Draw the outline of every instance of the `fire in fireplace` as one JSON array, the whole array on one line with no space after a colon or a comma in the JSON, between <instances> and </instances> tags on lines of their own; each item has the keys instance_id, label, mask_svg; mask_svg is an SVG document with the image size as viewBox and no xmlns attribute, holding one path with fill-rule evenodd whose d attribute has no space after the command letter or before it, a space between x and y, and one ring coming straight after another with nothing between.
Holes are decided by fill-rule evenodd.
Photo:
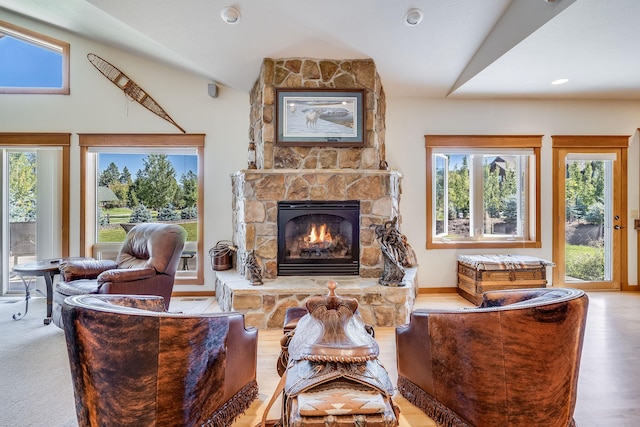
<instances>
[{"instance_id":1,"label":"fire in fireplace","mask_svg":"<svg viewBox=\"0 0 640 427\"><path fill-rule=\"evenodd\" d=\"M306 201L300 202L284 201L278 203L278 275L359 275L359 222L360 210L359 201Z\"/></svg>"}]
</instances>

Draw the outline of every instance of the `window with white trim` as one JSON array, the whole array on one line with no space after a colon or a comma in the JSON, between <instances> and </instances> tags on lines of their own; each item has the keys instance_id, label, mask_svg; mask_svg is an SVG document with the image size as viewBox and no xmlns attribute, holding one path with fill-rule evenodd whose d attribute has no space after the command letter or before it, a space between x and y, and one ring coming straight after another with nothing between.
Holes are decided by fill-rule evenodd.
<instances>
[{"instance_id":1,"label":"window with white trim","mask_svg":"<svg viewBox=\"0 0 640 427\"><path fill-rule=\"evenodd\" d=\"M69 94L69 57L70 45L62 41L0 21L0 93L22 93Z\"/></svg>"},{"instance_id":2,"label":"window with white trim","mask_svg":"<svg viewBox=\"0 0 640 427\"><path fill-rule=\"evenodd\" d=\"M539 195L539 153L541 137L515 136L448 136L434 135L425 137L427 150L428 192L427 248L478 247L539 247Z\"/></svg>"}]
</instances>

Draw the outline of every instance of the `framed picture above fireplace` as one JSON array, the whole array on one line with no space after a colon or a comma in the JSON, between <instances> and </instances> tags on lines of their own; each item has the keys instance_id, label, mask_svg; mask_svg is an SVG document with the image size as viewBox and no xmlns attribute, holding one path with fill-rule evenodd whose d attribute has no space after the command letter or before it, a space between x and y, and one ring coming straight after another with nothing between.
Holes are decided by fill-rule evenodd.
<instances>
[{"instance_id":1,"label":"framed picture above fireplace","mask_svg":"<svg viewBox=\"0 0 640 427\"><path fill-rule=\"evenodd\" d=\"M364 147L365 118L363 102L364 98L364 90L309 89L277 89L276 125L276 145L293 146Z\"/></svg>"}]
</instances>

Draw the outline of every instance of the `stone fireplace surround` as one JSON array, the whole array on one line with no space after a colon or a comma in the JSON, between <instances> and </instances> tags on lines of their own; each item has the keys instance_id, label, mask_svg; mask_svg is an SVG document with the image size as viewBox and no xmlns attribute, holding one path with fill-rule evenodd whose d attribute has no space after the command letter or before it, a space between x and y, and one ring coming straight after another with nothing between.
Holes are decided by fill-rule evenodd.
<instances>
[{"instance_id":1,"label":"stone fireplace surround","mask_svg":"<svg viewBox=\"0 0 640 427\"><path fill-rule=\"evenodd\" d=\"M412 308L416 289L415 272L405 277L405 286L392 288L376 284L383 271L383 261L380 248L371 225L379 225L397 216L401 219L399 210L401 174L387 169L385 158L385 96L373 60L330 60L301 58L278 59L264 59L258 78L250 94L251 112L250 142L255 144L256 169L243 169L232 174L233 241L237 248L237 272L216 272L216 296L222 310L238 310L244 312L249 325L261 327L280 327L286 308L293 305L302 305L307 297L325 293L321 277L312 279L315 285L309 285L309 277L294 277L281 278L277 276L277 206L279 201L335 201L360 200L360 277L353 276L333 277L340 284L336 292L341 293L340 282L348 283L350 296L367 295L368 303L379 308L366 309L368 324L389 326L405 323ZM303 88L364 89L365 129L364 147L343 148L327 146L323 147L281 146L275 144L276 88ZM243 258L253 249L261 265L265 284L245 289L248 283L244 278ZM300 290L293 285L300 282Z\"/></svg>"},{"instance_id":2,"label":"stone fireplace surround","mask_svg":"<svg viewBox=\"0 0 640 427\"><path fill-rule=\"evenodd\" d=\"M396 172L374 170L366 171L327 170L307 171L283 169L267 171L243 170L233 174L235 231L233 240L237 245L240 253L253 250L260 259L263 267L263 279L273 279L277 278L277 205L279 201L333 201L360 200L360 276L366 278L380 277L383 265L380 248L371 225L383 223L398 214L399 188L400 175Z\"/></svg>"}]
</instances>

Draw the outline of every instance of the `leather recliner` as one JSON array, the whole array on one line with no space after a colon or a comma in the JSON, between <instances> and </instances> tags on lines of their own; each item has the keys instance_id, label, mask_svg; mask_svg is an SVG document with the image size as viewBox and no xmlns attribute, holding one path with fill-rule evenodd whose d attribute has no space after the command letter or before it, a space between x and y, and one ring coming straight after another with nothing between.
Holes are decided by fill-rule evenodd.
<instances>
[{"instance_id":1,"label":"leather recliner","mask_svg":"<svg viewBox=\"0 0 640 427\"><path fill-rule=\"evenodd\" d=\"M63 303L62 314L73 383L77 417L79 426L147 426L162 427L185 426L230 426L236 417L244 412L258 395L256 372L258 330L245 327L243 314L235 312L200 314L182 314L166 312L161 296L89 295L69 296Z\"/></svg>"},{"instance_id":2,"label":"leather recliner","mask_svg":"<svg viewBox=\"0 0 640 427\"><path fill-rule=\"evenodd\" d=\"M582 291L562 288L486 291L478 308L447 310L416 310L411 314L409 323L396 329L398 389L402 395L432 418L440 426L527 426L575 426L573 415L576 404L578 377L589 297Z\"/></svg>"},{"instance_id":3,"label":"leather recliner","mask_svg":"<svg viewBox=\"0 0 640 427\"><path fill-rule=\"evenodd\" d=\"M169 307L175 276L186 239L186 230L177 224L155 223L144 223L135 226L126 236L116 260L99 260L88 258L71 258L64 261L59 266L61 279L54 288L53 301L53 323L62 328L61 309L62 303L66 297L74 295L98 294L158 295L164 297L165 309Z\"/></svg>"}]
</instances>

